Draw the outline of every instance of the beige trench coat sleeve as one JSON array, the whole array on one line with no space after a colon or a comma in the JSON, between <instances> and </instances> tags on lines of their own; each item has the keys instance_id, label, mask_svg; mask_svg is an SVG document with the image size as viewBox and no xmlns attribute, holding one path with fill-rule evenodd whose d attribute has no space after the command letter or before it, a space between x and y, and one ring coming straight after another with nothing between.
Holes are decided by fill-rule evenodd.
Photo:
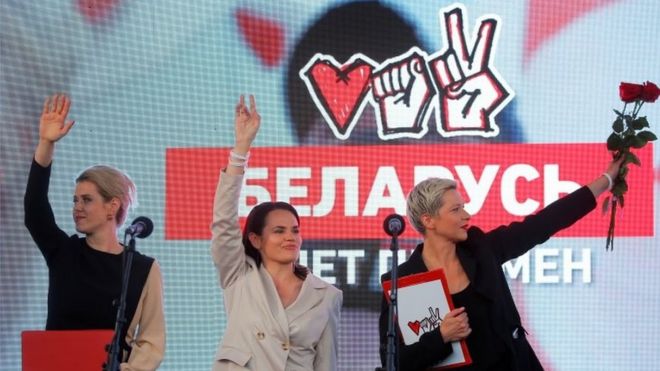
<instances>
[{"instance_id":1,"label":"beige trench coat sleeve","mask_svg":"<svg viewBox=\"0 0 660 371\"><path fill-rule=\"evenodd\" d=\"M338 361L338 331L340 318L340 314L343 301L343 295L341 291L337 291L332 310L325 328L324 329L316 348L317 353L314 362L314 371L334 371L337 369Z\"/></svg>"},{"instance_id":2,"label":"beige trench coat sleeve","mask_svg":"<svg viewBox=\"0 0 660 371\"><path fill-rule=\"evenodd\" d=\"M161 270L158 264L155 260L152 265L143 289L133 318L127 332L126 341L132 348L128 362L120 365L121 371L152 371L158 368L164 356L165 346L165 323L163 305L163 290Z\"/></svg>"},{"instance_id":3,"label":"beige trench coat sleeve","mask_svg":"<svg viewBox=\"0 0 660 371\"><path fill-rule=\"evenodd\" d=\"M211 252L212 257L219 274L220 285L224 290L246 273L250 259L245 255L238 218L238 201L243 181L243 175L229 175L222 171L218 183L214 200L213 209Z\"/></svg>"}]
</instances>

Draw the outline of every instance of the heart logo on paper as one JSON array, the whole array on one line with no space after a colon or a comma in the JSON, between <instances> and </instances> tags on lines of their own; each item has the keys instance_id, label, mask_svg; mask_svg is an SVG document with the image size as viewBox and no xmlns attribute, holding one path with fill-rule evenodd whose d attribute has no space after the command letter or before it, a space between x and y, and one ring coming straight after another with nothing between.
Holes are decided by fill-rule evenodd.
<instances>
[{"instance_id":1,"label":"heart logo on paper","mask_svg":"<svg viewBox=\"0 0 660 371\"><path fill-rule=\"evenodd\" d=\"M415 320L414 322L410 321L408 323L409 328L417 335L419 335L419 331L421 326L420 321Z\"/></svg>"},{"instance_id":2,"label":"heart logo on paper","mask_svg":"<svg viewBox=\"0 0 660 371\"><path fill-rule=\"evenodd\" d=\"M364 61L357 59L353 63L340 67L327 60L317 60L306 73L313 86L318 99L338 131L344 134L355 116L356 112L370 87L370 80L373 67Z\"/></svg>"}]
</instances>

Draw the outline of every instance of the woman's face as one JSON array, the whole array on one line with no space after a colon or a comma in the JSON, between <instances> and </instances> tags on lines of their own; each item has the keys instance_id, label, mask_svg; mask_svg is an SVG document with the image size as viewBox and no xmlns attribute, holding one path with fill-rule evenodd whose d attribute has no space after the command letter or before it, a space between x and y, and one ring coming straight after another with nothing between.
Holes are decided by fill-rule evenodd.
<instances>
[{"instance_id":1,"label":"woman's face","mask_svg":"<svg viewBox=\"0 0 660 371\"><path fill-rule=\"evenodd\" d=\"M302 242L302 238L300 234L298 222L294 214L289 211L280 209L276 209L267 214L265 225L261 235L251 234L250 239L253 245L260 253L264 263L290 264L295 262L298 258Z\"/></svg>"},{"instance_id":2,"label":"woman's face","mask_svg":"<svg viewBox=\"0 0 660 371\"><path fill-rule=\"evenodd\" d=\"M109 201L105 201L98 191L96 184L88 181L81 181L76 184L75 193L73 197L73 208L72 213L76 229L79 233L92 234L111 223L115 227L115 216L118 209L118 199L113 199Z\"/></svg>"},{"instance_id":3,"label":"woman's face","mask_svg":"<svg viewBox=\"0 0 660 371\"><path fill-rule=\"evenodd\" d=\"M443 238L454 243L467 240L467 230L469 226L469 222L471 215L464 209L465 203L459 192L455 188L445 192L442 197L442 206L438 211L436 215L427 217L426 226L427 233L432 233L439 237Z\"/></svg>"}]
</instances>

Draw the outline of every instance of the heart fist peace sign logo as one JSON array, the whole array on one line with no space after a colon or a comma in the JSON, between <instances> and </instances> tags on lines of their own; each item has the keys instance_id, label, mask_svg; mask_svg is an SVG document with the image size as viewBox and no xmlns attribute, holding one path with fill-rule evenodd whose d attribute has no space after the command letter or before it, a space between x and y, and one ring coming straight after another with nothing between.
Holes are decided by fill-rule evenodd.
<instances>
[{"instance_id":1,"label":"heart fist peace sign logo","mask_svg":"<svg viewBox=\"0 0 660 371\"><path fill-rule=\"evenodd\" d=\"M481 16L477 21L474 34L470 35L466 28L467 11L461 3L440 10L439 16L445 47L431 56L415 46L400 56L391 58L379 64L360 53L354 55L342 65L329 55L317 54L300 70L299 74L316 106L336 137L343 140L348 138L368 103L374 108L379 137L384 140L400 138L421 138L428 132L430 119L435 117L436 131L443 137L467 135L471 136L492 137L499 135L499 128L494 118L513 98L514 92L493 66L493 56L499 38L498 27L502 20L496 15Z\"/></svg>"}]
</instances>

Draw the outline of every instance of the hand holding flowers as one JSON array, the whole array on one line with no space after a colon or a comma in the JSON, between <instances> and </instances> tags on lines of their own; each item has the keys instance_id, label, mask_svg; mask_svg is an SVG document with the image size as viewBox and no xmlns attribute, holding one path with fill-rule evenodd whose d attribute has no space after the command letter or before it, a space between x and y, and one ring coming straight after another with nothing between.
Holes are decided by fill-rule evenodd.
<instances>
[{"instance_id":1,"label":"hand holding flowers","mask_svg":"<svg viewBox=\"0 0 660 371\"><path fill-rule=\"evenodd\" d=\"M612 126L613 131L607 140L607 148L614 153L614 158L624 158L618 176L613 180L610 222L606 244L606 249L613 249L613 242L616 210L618 206L624 207L624 195L628 189L626 178L629 170L627 164L632 163L639 166L640 162L637 156L631 152L631 148L643 148L648 142L657 140L656 135L648 129L650 126L645 116L638 116L640 110L644 103L654 103L660 95L660 88L654 83L648 81L642 84L637 84L622 82L619 88L620 99L625 103L622 111L613 110L617 116ZM609 202L609 196L603 205L607 209ZM631 111L627 111L629 104L633 104Z\"/></svg>"}]
</instances>

